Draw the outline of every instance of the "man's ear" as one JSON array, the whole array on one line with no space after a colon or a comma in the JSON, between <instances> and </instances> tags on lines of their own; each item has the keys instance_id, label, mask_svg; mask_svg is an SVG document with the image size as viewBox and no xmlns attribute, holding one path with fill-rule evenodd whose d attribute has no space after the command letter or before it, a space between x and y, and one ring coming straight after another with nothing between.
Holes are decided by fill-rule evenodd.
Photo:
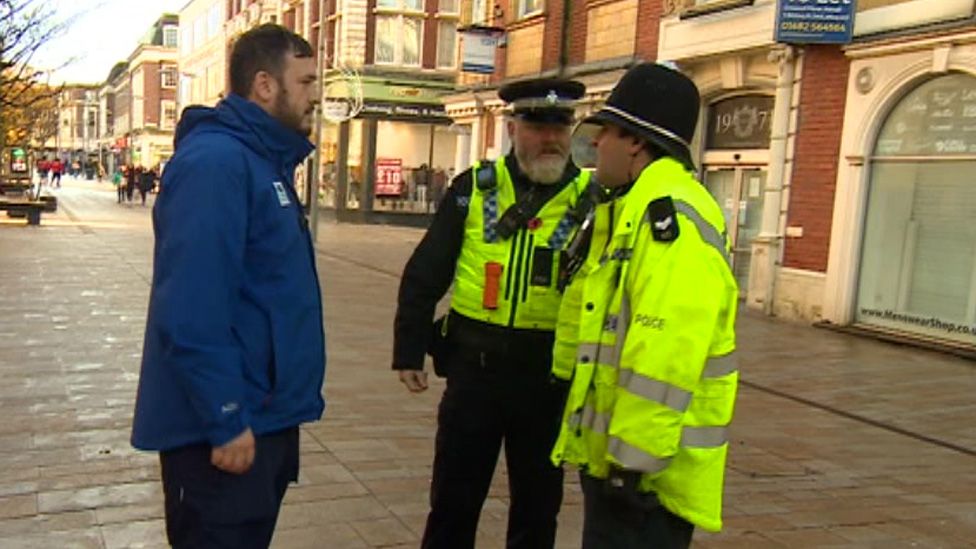
<instances>
[{"instance_id":1,"label":"man's ear","mask_svg":"<svg viewBox=\"0 0 976 549\"><path fill-rule=\"evenodd\" d=\"M629 153L633 156L640 153L644 148L644 142L636 136L631 136L631 142L629 148Z\"/></svg>"},{"instance_id":2,"label":"man's ear","mask_svg":"<svg viewBox=\"0 0 976 549\"><path fill-rule=\"evenodd\" d=\"M265 71L258 71L255 75L251 93L253 99L260 103L270 103L277 93L278 83L276 79L269 73Z\"/></svg>"},{"instance_id":3,"label":"man's ear","mask_svg":"<svg viewBox=\"0 0 976 549\"><path fill-rule=\"evenodd\" d=\"M510 139L514 139L515 131L515 125L516 123L514 119L509 119L507 122L507 131Z\"/></svg>"}]
</instances>

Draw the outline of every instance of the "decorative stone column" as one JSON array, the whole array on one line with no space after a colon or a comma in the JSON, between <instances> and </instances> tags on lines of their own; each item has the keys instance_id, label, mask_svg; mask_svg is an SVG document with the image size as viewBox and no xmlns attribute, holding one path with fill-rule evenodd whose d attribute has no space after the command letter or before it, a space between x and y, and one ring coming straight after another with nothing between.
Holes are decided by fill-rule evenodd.
<instances>
[{"instance_id":1,"label":"decorative stone column","mask_svg":"<svg viewBox=\"0 0 976 549\"><path fill-rule=\"evenodd\" d=\"M752 243L752 264L750 269L747 307L761 309L768 316L773 313L776 277L782 246L781 220L784 212L783 196L787 175L787 151L796 66L794 49L788 45L771 50L769 60L778 64L779 69L771 128L769 171L764 198L762 223L759 234Z\"/></svg>"}]
</instances>

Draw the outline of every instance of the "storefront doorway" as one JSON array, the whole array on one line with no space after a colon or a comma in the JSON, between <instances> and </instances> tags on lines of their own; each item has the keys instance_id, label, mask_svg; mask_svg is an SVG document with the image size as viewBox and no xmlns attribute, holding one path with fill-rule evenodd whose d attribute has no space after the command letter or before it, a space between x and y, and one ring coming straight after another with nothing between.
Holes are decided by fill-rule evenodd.
<instances>
[{"instance_id":1,"label":"storefront doorway","mask_svg":"<svg viewBox=\"0 0 976 549\"><path fill-rule=\"evenodd\" d=\"M745 299L748 294L753 242L761 231L771 131L771 122L774 100L772 96L761 94L743 94L716 100L709 105L704 131L703 182L722 209L733 248L732 262L741 297Z\"/></svg>"},{"instance_id":2,"label":"storefront doorway","mask_svg":"<svg viewBox=\"0 0 976 549\"><path fill-rule=\"evenodd\" d=\"M748 287L752 242L759 235L762 219L764 194L767 177L766 167L707 166L704 179L704 183L721 208L725 217L726 226L733 245L732 262L741 297L745 298Z\"/></svg>"}]
</instances>

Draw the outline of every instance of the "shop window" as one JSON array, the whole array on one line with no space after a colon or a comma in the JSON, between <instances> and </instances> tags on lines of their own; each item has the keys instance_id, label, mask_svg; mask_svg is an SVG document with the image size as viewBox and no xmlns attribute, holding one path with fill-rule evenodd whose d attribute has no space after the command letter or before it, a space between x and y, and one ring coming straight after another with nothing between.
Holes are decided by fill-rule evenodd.
<instances>
[{"instance_id":1,"label":"shop window","mask_svg":"<svg viewBox=\"0 0 976 549\"><path fill-rule=\"evenodd\" d=\"M458 0L438 0L438 13L445 14L455 14L459 13L458 6Z\"/></svg>"},{"instance_id":2,"label":"shop window","mask_svg":"<svg viewBox=\"0 0 976 549\"><path fill-rule=\"evenodd\" d=\"M976 345L976 224L976 188L971 177L976 171L976 78L959 73L927 81L908 93L891 112L881 128L869 166L870 178L860 267L856 317L862 323Z\"/></svg>"},{"instance_id":3,"label":"shop window","mask_svg":"<svg viewBox=\"0 0 976 549\"><path fill-rule=\"evenodd\" d=\"M374 61L377 64L400 65L405 66L419 66L421 58L421 44L424 23L422 18L408 16L404 14L380 15L376 17L376 31Z\"/></svg>"}]
</instances>

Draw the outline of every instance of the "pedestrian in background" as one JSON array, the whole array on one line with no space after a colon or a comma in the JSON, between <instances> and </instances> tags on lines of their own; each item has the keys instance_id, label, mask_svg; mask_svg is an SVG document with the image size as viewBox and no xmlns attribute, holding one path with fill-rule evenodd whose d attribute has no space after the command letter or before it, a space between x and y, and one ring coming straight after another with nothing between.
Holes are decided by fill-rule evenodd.
<instances>
[{"instance_id":1,"label":"pedestrian in background","mask_svg":"<svg viewBox=\"0 0 976 549\"><path fill-rule=\"evenodd\" d=\"M141 178L141 166L136 166L129 163L126 175L126 187L125 191L126 195L126 200L129 204L132 202L135 190Z\"/></svg>"},{"instance_id":2,"label":"pedestrian in background","mask_svg":"<svg viewBox=\"0 0 976 549\"><path fill-rule=\"evenodd\" d=\"M570 138L576 102L586 90L580 82L560 79L535 79L508 84L498 92L509 108L508 130L514 148L498 161L477 163L454 180L424 237L403 270L395 326L393 367L410 392L427 390L424 355L430 346L437 374L447 377L447 388L440 403L429 513L422 543L424 549L473 549L480 515L503 444L508 468L511 502L508 515L508 549L544 549L554 547L557 515L562 501L562 471L548 460L557 432L567 384L550 382L551 349L560 296L556 275L566 241L578 221L574 210L590 179L569 160ZM431 323L437 303L454 282L450 314L435 324L433 346Z\"/></svg>"},{"instance_id":3,"label":"pedestrian in background","mask_svg":"<svg viewBox=\"0 0 976 549\"><path fill-rule=\"evenodd\" d=\"M64 164L59 158L55 158L50 164L51 180L51 186L55 188L61 188L61 180L62 174L64 170Z\"/></svg>"},{"instance_id":4,"label":"pedestrian in background","mask_svg":"<svg viewBox=\"0 0 976 549\"><path fill-rule=\"evenodd\" d=\"M629 69L611 93L604 106L577 129L578 142L592 141L596 149L596 180L609 190L609 200L596 208L594 222L578 236L590 246L582 264L571 258L568 264L580 266L565 293L559 316L553 375L571 382L562 428L551 458L556 464L569 463L579 467L584 500L583 549L688 548L695 525L714 532L720 529L728 426L732 418L738 378L734 357L737 288L730 266L731 249L722 211L705 187L697 181L689 145L697 126L700 98L694 83L680 72L648 62Z\"/></svg>"},{"instance_id":5,"label":"pedestrian in background","mask_svg":"<svg viewBox=\"0 0 976 549\"><path fill-rule=\"evenodd\" d=\"M40 180L41 185L47 184L48 180L48 176L51 166L51 162L45 157L38 160L37 165L38 173Z\"/></svg>"},{"instance_id":6,"label":"pedestrian in background","mask_svg":"<svg viewBox=\"0 0 976 549\"><path fill-rule=\"evenodd\" d=\"M317 91L314 53L307 41L283 27L266 23L237 37L230 56L231 93L214 108L188 107L176 130L175 153L164 170L164 188L153 209L155 237L154 270L132 436L135 448L160 452L168 542L179 548L267 548L271 542L282 499L289 483L298 480L299 424L321 418L325 357L321 299L311 238L293 182L295 167L314 149L309 140Z\"/></svg>"},{"instance_id":7,"label":"pedestrian in background","mask_svg":"<svg viewBox=\"0 0 976 549\"><path fill-rule=\"evenodd\" d=\"M139 185L138 189L140 193L141 203L144 207L146 204L146 200L147 196L155 186L156 178L156 172L152 169L146 168L140 173Z\"/></svg>"},{"instance_id":8,"label":"pedestrian in background","mask_svg":"<svg viewBox=\"0 0 976 549\"><path fill-rule=\"evenodd\" d=\"M124 183L123 185L124 177L122 171L124 168L124 166L116 169L112 177L112 182L116 189L117 195L117 203L122 204L124 197Z\"/></svg>"}]
</instances>

